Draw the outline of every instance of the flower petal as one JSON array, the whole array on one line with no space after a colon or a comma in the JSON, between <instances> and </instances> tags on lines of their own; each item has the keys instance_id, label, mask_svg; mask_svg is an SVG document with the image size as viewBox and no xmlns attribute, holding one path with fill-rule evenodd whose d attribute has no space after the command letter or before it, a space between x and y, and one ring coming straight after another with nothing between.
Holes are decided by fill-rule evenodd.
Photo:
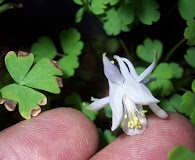
<instances>
[{"instance_id":1,"label":"flower petal","mask_svg":"<svg viewBox=\"0 0 195 160\"><path fill-rule=\"evenodd\" d=\"M130 82L135 81L131 74L130 73L127 67L120 57L116 55L114 55L114 57L118 62L120 69L122 75L125 80Z\"/></svg>"},{"instance_id":2,"label":"flower petal","mask_svg":"<svg viewBox=\"0 0 195 160\"><path fill-rule=\"evenodd\" d=\"M104 73L108 80L109 80L116 83L121 84L123 81L123 77L122 77L120 72L116 65L112 64L108 58L106 56L106 52L105 54L104 52L103 57Z\"/></svg>"},{"instance_id":3,"label":"flower petal","mask_svg":"<svg viewBox=\"0 0 195 160\"><path fill-rule=\"evenodd\" d=\"M116 129L120 124L123 116L123 105L122 103L123 91L121 86L115 83L112 83L110 80L109 82L109 88L110 86L109 93L109 99L110 105L112 112L112 125L111 129L112 131Z\"/></svg>"},{"instance_id":4,"label":"flower petal","mask_svg":"<svg viewBox=\"0 0 195 160\"><path fill-rule=\"evenodd\" d=\"M158 117L163 118L163 119L168 117L168 114L163 110L155 103L151 103L153 104L149 104L150 109L155 113Z\"/></svg>"},{"instance_id":5,"label":"flower petal","mask_svg":"<svg viewBox=\"0 0 195 160\"><path fill-rule=\"evenodd\" d=\"M137 81L140 82L150 74L153 70L156 65L157 58L155 54L155 58L153 62L148 68L144 70L145 71L141 73L138 78Z\"/></svg>"},{"instance_id":6,"label":"flower petal","mask_svg":"<svg viewBox=\"0 0 195 160\"><path fill-rule=\"evenodd\" d=\"M134 102L136 104L143 105L147 105L153 103L157 103L160 101L154 97L150 91L145 85L141 83L136 82L135 81L133 85L127 81L125 81L123 87L124 93L128 96L130 100Z\"/></svg>"},{"instance_id":7,"label":"flower petal","mask_svg":"<svg viewBox=\"0 0 195 160\"><path fill-rule=\"evenodd\" d=\"M135 80L137 80L138 76L138 75L133 65L129 60L125 58L121 58L128 66L128 67L130 71L130 73Z\"/></svg>"},{"instance_id":8,"label":"flower petal","mask_svg":"<svg viewBox=\"0 0 195 160\"><path fill-rule=\"evenodd\" d=\"M103 97L105 98L98 99L93 102L88 106L86 108L90 110L96 111L101 109L106 105L109 103L109 97Z\"/></svg>"}]
</instances>

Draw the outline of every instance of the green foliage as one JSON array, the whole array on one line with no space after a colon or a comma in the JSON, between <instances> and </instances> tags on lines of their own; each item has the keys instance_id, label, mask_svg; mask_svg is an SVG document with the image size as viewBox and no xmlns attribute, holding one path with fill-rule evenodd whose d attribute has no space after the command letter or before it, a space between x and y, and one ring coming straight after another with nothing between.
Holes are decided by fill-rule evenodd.
<instances>
[{"instance_id":1,"label":"green foliage","mask_svg":"<svg viewBox=\"0 0 195 160\"><path fill-rule=\"evenodd\" d=\"M143 0L124 1L121 3L119 3L119 0L102 0L96 1L98 0L85 1L85 5L79 0L76 1L73 1L77 4L83 6L77 11L75 20L77 23L80 22L83 16L84 11L86 10L91 13L97 16L104 23L103 27L105 31L108 35L117 35L121 33L121 31L126 32L130 30L133 23L134 23L135 19L139 19L142 23L148 25L152 25L153 22L157 22L160 17L160 13L156 10L159 8L159 4L154 0L149 0L146 2Z\"/></svg>"},{"instance_id":2,"label":"green foliage","mask_svg":"<svg viewBox=\"0 0 195 160\"><path fill-rule=\"evenodd\" d=\"M65 98L65 104L69 106L71 106L80 110L93 121L95 120L98 113L98 112L91 111L85 108L89 105L89 102L83 102L81 98L77 93L74 93L70 95Z\"/></svg>"},{"instance_id":3,"label":"green foliage","mask_svg":"<svg viewBox=\"0 0 195 160\"><path fill-rule=\"evenodd\" d=\"M164 110L173 112L177 112L177 108L179 108L181 104L182 100L182 97L178 94L174 94L169 100L165 99L163 99L160 101L160 105Z\"/></svg>"},{"instance_id":4,"label":"green foliage","mask_svg":"<svg viewBox=\"0 0 195 160\"><path fill-rule=\"evenodd\" d=\"M195 60L194 62L195 56L195 48L191 48L193 47L189 48L188 48L186 52L187 52L184 57L187 63L191 66L195 68Z\"/></svg>"},{"instance_id":5,"label":"green foliage","mask_svg":"<svg viewBox=\"0 0 195 160\"><path fill-rule=\"evenodd\" d=\"M195 43L195 20L194 19L192 20L187 21L187 26L189 26L185 28L184 35L185 39L189 40L187 42L188 45L193 46Z\"/></svg>"},{"instance_id":6,"label":"green foliage","mask_svg":"<svg viewBox=\"0 0 195 160\"><path fill-rule=\"evenodd\" d=\"M106 140L108 144L112 142L116 139L116 135L113 135L110 130L105 130L103 133L103 135Z\"/></svg>"},{"instance_id":7,"label":"green foliage","mask_svg":"<svg viewBox=\"0 0 195 160\"><path fill-rule=\"evenodd\" d=\"M109 105L106 105L104 108L104 110L106 117L111 118L112 116L112 111Z\"/></svg>"},{"instance_id":8,"label":"green foliage","mask_svg":"<svg viewBox=\"0 0 195 160\"><path fill-rule=\"evenodd\" d=\"M52 59L57 55L57 51L55 46L51 39L51 38L44 36L43 37L39 37L38 40L38 42L36 42L32 45L31 50L31 51L35 56L35 62L37 62L43 58L45 57L46 58Z\"/></svg>"},{"instance_id":9,"label":"green foliage","mask_svg":"<svg viewBox=\"0 0 195 160\"><path fill-rule=\"evenodd\" d=\"M195 11L194 13L195 7L195 1L193 0L179 0L178 3L178 9L180 14L183 19L188 20L193 20L195 16Z\"/></svg>"},{"instance_id":10,"label":"green foliage","mask_svg":"<svg viewBox=\"0 0 195 160\"><path fill-rule=\"evenodd\" d=\"M168 156L168 160L185 160L183 159L190 160L194 160L195 158L195 153L191 151L191 150L184 146L178 146L174 147L169 153Z\"/></svg>"},{"instance_id":11,"label":"green foliage","mask_svg":"<svg viewBox=\"0 0 195 160\"><path fill-rule=\"evenodd\" d=\"M81 36L79 32L75 29L73 28L69 28L71 29L61 31L59 38L60 40L61 47L63 51L63 54L58 54L57 50L53 42L50 38L45 36L43 37L39 37L38 42L34 43L31 48L31 52L36 55L35 61L37 62L43 58L46 57L50 59L55 59L56 56L60 55L61 58L58 60L58 64L59 64L63 72L63 78L67 78L73 76L76 68L78 68L79 64L78 57L81 53L82 48L83 50L84 45L82 41L80 41Z\"/></svg>"},{"instance_id":12,"label":"green foliage","mask_svg":"<svg viewBox=\"0 0 195 160\"><path fill-rule=\"evenodd\" d=\"M149 63L153 62L154 58L154 50L157 54L157 59L159 60L161 57L163 48L163 44L158 40L152 40L148 38L146 40L145 38L143 45L141 45L141 44L137 46L136 53L138 57L144 61L148 62Z\"/></svg>"},{"instance_id":13,"label":"green foliage","mask_svg":"<svg viewBox=\"0 0 195 160\"><path fill-rule=\"evenodd\" d=\"M160 18L160 12L156 10L159 8L159 4L154 0L146 0L148 1L142 0L138 0L134 1L135 3L135 8L136 14L139 19L143 24L150 25L154 22L157 22Z\"/></svg>"},{"instance_id":14,"label":"green foliage","mask_svg":"<svg viewBox=\"0 0 195 160\"><path fill-rule=\"evenodd\" d=\"M156 77L156 81L153 82L148 85L149 87L155 94L163 96L168 95L173 91L173 85L171 81L169 80L174 77L174 73L172 69L169 64L165 63L162 63L157 66L152 74L152 76Z\"/></svg>"},{"instance_id":15,"label":"green foliage","mask_svg":"<svg viewBox=\"0 0 195 160\"><path fill-rule=\"evenodd\" d=\"M0 14L6 11L7 10L15 8L22 8L22 4L17 4L19 5L12 3L7 3L2 5L2 4L4 1L5 0L0 0Z\"/></svg>"},{"instance_id":16,"label":"green foliage","mask_svg":"<svg viewBox=\"0 0 195 160\"><path fill-rule=\"evenodd\" d=\"M104 18L105 22L103 27L108 35L117 35L122 31L126 32L129 31L129 28L123 23L121 18L117 12L116 9L112 8L106 12L106 16Z\"/></svg>"},{"instance_id":17,"label":"green foliage","mask_svg":"<svg viewBox=\"0 0 195 160\"><path fill-rule=\"evenodd\" d=\"M194 90L195 86L195 80L193 80L192 85L192 91L194 92L188 91L187 91L183 94L182 99L181 106L182 107L178 108L179 112L183 113L187 116L189 116L193 124L194 123L195 125L195 91L194 93L195 89Z\"/></svg>"},{"instance_id":18,"label":"green foliage","mask_svg":"<svg viewBox=\"0 0 195 160\"><path fill-rule=\"evenodd\" d=\"M53 62L46 58L44 58L37 63L37 64L32 67L33 62L34 58L33 54L28 54L24 52L20 52L19 51L18 56L14 52L10 51L6 56L5 59L5 63L8 71L16 83L11 84L4 87L0 90L1 91L2 99L8 102L4 104L8 108L7 104L10 100L15 102L19 104L19 111L22 116L28 120L31 116L33 111L35 110L39 110L39 105L45 105L47 100L45 96L41 93L33 89L38 89L46 91L53 93L59 93L60 91L59 86L61 86L62 85L60 79L55 76L61 76L62 72L56 67L56 64L52 63Z\"/></svg>"}]
</instances>

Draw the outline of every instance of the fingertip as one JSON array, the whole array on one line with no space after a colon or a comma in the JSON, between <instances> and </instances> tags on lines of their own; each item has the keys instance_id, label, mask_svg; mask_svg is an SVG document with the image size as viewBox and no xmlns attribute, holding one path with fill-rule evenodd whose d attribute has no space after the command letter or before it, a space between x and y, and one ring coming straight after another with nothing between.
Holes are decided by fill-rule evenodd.
<instances>
[{"instance_id":1,"label":"fingertip","mask_svg":"<svg viewBox=\"0 0 195 160\"><path fill-rule=\"evenodd\" d=\"M195 141L194 143L195 136L194 131L195 133L195 128L188 119L181 115L176 113L169 113L168 118L164 119L159 118L155 115L147 116L148 125L145 131L141 134L133 136L129 136L125 134L123 134L117 138L114 142L107 146L94 156L91 160L101 159L102 160L106 160L110 159L114 160L121 159L125 160L130 159L142 160L142 159L146 160L157 159L163 160L167 160L168 152L176 146L180 145L185 146L195 151Z\"/></svg>"},{"instance_id":2,"label":"fingertip","mask_svg":"<svg viewBox=\"0 0 195 160\"><path fill-rule=\"evenodd\" d=\"M23 121L3 131L0 135L0 160L3 154L5 156L11 156L17 159L26 159L26 160L35 158L42 159L46 159L50 158L62 160L60 159L89 159L96 151L98 147L98 133L93 123L84 115L79 111L73 109L67 108L58 108L52 110L41 113L40 115L29 120ZM19 146L16 148L12 147L14 146Z\"/></svg>"}]
</instances>

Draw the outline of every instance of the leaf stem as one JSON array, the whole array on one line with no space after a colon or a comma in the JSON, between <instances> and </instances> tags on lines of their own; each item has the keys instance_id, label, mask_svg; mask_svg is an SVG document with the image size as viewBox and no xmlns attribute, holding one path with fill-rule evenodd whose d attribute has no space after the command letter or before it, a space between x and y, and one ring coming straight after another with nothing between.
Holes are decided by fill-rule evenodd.
<instances>
[{"instance_id":1,"label":"leaf stem","mask_svg":"<svg viewBox=\"0 0 195 160\"><path fill-rule=\"evenodd\" d=\"M164 62L165 60L165 62L169 60L170 57L180 45L184 43L186 39L184 38L182 39L170 50L166 56Z\"/></svg>"},{"instance_id":2,"label":"leaf stem","mask_svg":"<svg viewBox=\"0 0 195 160\"><path fill-rule=\"evenodd\" d=\"M86 0L81 0L82 3L84 7L87 11L90 15L91 13L89 7L85 1Z\"/></svg>"}]
</instances>

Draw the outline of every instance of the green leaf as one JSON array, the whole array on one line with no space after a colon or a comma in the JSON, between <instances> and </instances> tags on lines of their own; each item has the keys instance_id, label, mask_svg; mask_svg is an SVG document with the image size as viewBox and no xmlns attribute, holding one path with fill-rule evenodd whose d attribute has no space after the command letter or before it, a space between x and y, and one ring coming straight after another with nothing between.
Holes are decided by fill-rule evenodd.
<instances>
[{"instance_id":1,"label":"green leaf","mask_svg":"<svg viewBox=\"0 0 195 160\"><path fill-rule=\"evenodd\" d=\"M112 116L112 111L110 107L110 105L106 105L104 108L104 110L106 117L111 118Z\"/></svg>"},{"instance_id":2,"label":"green leaf","mask_svg":"<svg viewBox=\"0 0 195 160\"><path fill-rule=\"evenodd\" d=\"M166 79L171 79L174 75L174 73L172 69L169 64L165 63L160 63L155 69L153 73L153 76L154 74L157 78L160 77Z\"/></svg>"},{"instance_id":3,"label":"green leaf","mask_svg":"<svg viewBox=\"0 0 195 160\"><path fill-rule=\"evenodd\" d=\"M99 15L104 13L104 10L107 8L108 0L91 0L91 5L90 9L95 15Z\"/></svg>"},{"instance_id":4,"label":"green leaf","mask_svg":"<svg viewBox=\"0 0 195 160\"><path fill-rule=\"evenodd\" d=\"M195 20L191 20L187 21L187 26L189 26L185 28L184 35L185 39L189 40L187 42L187 43L190 47L191 46L195 45Z\"/></svg>"},{"instance_id":5,"label":"green leaf","mask_svg":"<svg viewBox=\"0 0 195 160\"><path fill-rule=\"evenodd\" d=\"M173 83L172 85L171 81L168 80L160 77L158 77L157 76L156 81L152 82L153 83L148 84L149 89L156 95L159 95L163 97L169 95L173 90Z\"/></svg>"},{"instance_id":6,"label":"green leaf","mask_svg":"<svg viewBox=\"0 0 195 160\"><path fill-rule=\"evenodd\" d=\"M177 146L169 152L168 156L168 160L194 160L195 158L195 153L188 149L187 147L183 146Z\"/></svg>"},{"instance_id":7,"label":"green leaf","mask_svg":"<svg viewBox=\"0 0 195 160\"><path fill-rule=\"evenodd\" d=\"M161 57L163 48L163 44L158 40L152 40L147 38L146 40L145 38L143 45L138 45L136 51L137 56L144 61L148 62L149 63L153 62L154 60L154 50L156 51L157 55L157 57L158 61Z\"/></svg>"},{"instance_id":8,"label":"green leaf","mask_svg":"<svg viewBox=\"0 0 195 160\"><path fill-rule=\"evenodd\" d=\"M21 84L26 86L47 91L53 93L60 93L60 90L57 77L55 76L61 76L62 74L61 70L58 69L49 59L45 58L44 58L35 64L35 65L28 73L23 80Z\"/></svg>"},{"instance_id":9,"label":"green leaf","mask_svg":"<svg viewBox=\"0 0 195 160\"><path fill-rule=\"evenodd\" d=\"M79 5L83 5L82 0L73 0L74 2L75 3Z\"/></svg>"},{"instance_id":10,"label":"green leaf","mask_svg":"<svg viewBox=\"0 0 195 160\"><path fill-rule=\"evenodd\" d=\"M37 62L43 58L47 58L52 59L57 55L57 51L55 46L52 41L49 37L43 36L44 37L39 37L38 40L38 42L34 43L31 48L31 54L32 52L35 56L35 62Z\"/></svg>"},{"instance_id":11,"label":"green leaf","mask_svg":"<svg viewBox=\"0 0 195 160\"><path fill-rule=\"evenodd\" d=\"M134 9L131 3L126 3L128 4L121 5L118 10L118 14L121 20L124 24L129 24L133 22L135 16Z\"/></svg>"},{"instance_id":12,"label":"green leaf","mask_svg":"<svg viewBox=\"0 0 195 160\"><path fill-rule=\"evenodd\" d=\"M5 64L9 73L12 77L18 84L11 84L6 86L1 89L2 99L6 108L9 110L14 110L17 102L19 105L19 111L22 116L27 119L32 116L30 115L35 116L41 111L39 105L45 105L47 101L45 95L31 88L39 89L50 92L55 93L59 93L60 91L59 86L62 86L61 79L55 76L62 75L62 73L57 67L56 62L51 62L48 58L44 58L37 63L32 67L32 64L34 60L33 54L29 54L25 52L18 52L18 57L14 52L10 51L12 52L8 52L5 58Z\"/></svg>"},{"instance_id":13,"label":"green leaf","mask_svg":"<svg viewBox=\"0 0 195 160\"><path fill-rule=\"evenodd\" d=\"M92 111L88 109L85 108L91 104L88 102L82 102L84 103L80 103L82 113L84 113L86 115L93 121L95 120L98 113L97 111Z\"/></svg>"},{"instance_id":14,"label":"green leaf","mask_svg":"<svg viewBox=\"0 0 195 160\"><path fill-rule=\"evenodd\" d=\"M160 105L164 110L174 112L179 112L177 111L181 112L179 110L181 105L182 99L182 97L178 94L174 94L168 101L166 97L166 99L162 99L160 102Z\"/></svg>"},{"instance_id":15,"label":"green leaf","mask_svg":"<svg viewBox=\"0 0 195 160\"><path fill-rule=\"evenodd\" d=\"M136 3L135 8L136 14L138 18L139 18L141 22L147 25L151 25L153 22L157 22L160 18L160 13L156 10L159 8L159 4L154 0L146 0L148 1L142 0L136 0L135 3Z\"/></svg>"},{"instance_id":16,"label":"green leaf","mask_svg":"<svg viewBox=\"0 0 195 160\"><path fill-rule=\"evenodd\" d=\"M85 10L84 7L80 8L76 13L75 18L76 16L75 22L78 23L82 20Z\"/></svg>"},{"instance_id":17,"label":"green leaf","mask_svg":"<svg viewBox=\"0 0 195 160\"><path fill-rule=\"evenodd\" d=\"M2 13L9 9L12 9L13 8L13 4L11 3L7 3L1 6L0 7L0 13Z\"/></svg>"},{"instance_id":18,"label":"green leaf","mask_svg":"<svg viewBox=\"0 0 195 160\"><path fill-rule=\"evenodd\" d=\"M60 34L60 40L61 46L63 50L64 53L73 55L77 56L81 54L81 50L82 50L84 45L82 41L80 41L81 36L79 32L75 29L73 28L71 28L67 30L63 30Z\"/></svg>"},{"instance_id":19,"label":"green leaf","mask_svg":"<svg viewBox=\"0 0 195 160\"><path fill-rule=\"evenodd\" d=\"M5 0L0 0L0 5L3 1Z\"/></svg>"},{"instance_id":20,"label":"green leaf","mask_svg":"<svg viewBox=\"0 0 195 160\"><path fill-rule=\"evenodd\" d=\"M18 103L19 113L20 111L21 116L27 119L28 119L31 117L31 113L36 110L40 110L39 104L40 105L45 105L47 100L45 96L41 93L36 91L36 90L29 88L25 86L23 86L16 84L11 84L2 88L1 91L2 96L4 99L8 99L14 101Z\"/></svg>"},{"instance_id":21,"label":"green leaf","mask_svg":"<svg viewBox=\"0 0 195 160\"><path fill-rule=\"evenodd\" d=\"M195 1L193 0L179 0L178 3L178 9L180 14L183 19L188 20L193 20L195 16L195 11L194 13L195 7Z\"/></svg>"},{"instance_id":22,"label":"green leaf","mask_svg":"<svg viewBox=\"0 0 195 160\"><path fill-rule=\"evenodd\" d=\"M112 142L116 139L116 135L113 135L111 131L109 130L105 130L103 133L103 135L106 140L108 144Z\"/></svg>"},{"instance_id":23,"label":"green leaf","mask_svg":"<svg viewBox=\"0 0 195 160\"><path fill-rule=\"evenodd\" d=\"M106 12L106 15L104 19L106 20L103 27L107 34L110 35L117 35L122 31L126 32L130 30L129 29L128 26L123 23L122 22L118 13L114 8L112 8Z\"/></svg>"},{"instance_id":24,"label":"green leaf","mask_svg":"<svg viewBox=\"0 0 195 160\"><path fill-rule=\"evenodd\" d=\"M173 78L174 74L172 68L168 65L170 64L164 63L162 63L158 65L155 69L151 76L152 76L156 77L156 81L153 82L148 85L148 86L152 91L155 94L163 96L169 95L173 90L173 85L169 79Z\"/></svg>"},{"instance_id":25,"label":"green leaf","mask_svg":"<svg viewBox=\"0 0 195 160\"><path fill-rule=\"evenodd\" d=\"M195 93L190 92L192 91L187 91L187 93L186 91L182 97L182 100L181 107L180 111L188 116L190 116L195 110Z\"/></svg>"},{"instance_id":26,"label":"green leaf","mask_svg":"<svg viewBox=\"0 0 195 160\"><path fill-rule=\"evenodd\" d=\"M191 85L192 90L195 94L195 79L194 79Z\"/></svg>"},{"instance_id":27,"label":"green leaf","mask_svg":"<svg viewBox=\"0 0 195 160\"><path fill-rule=\"evenodd\" d=\"M119 1L120 0L109 0L109 4L112 6L116 5Z\"/></svg>"},{"instance_id":28,"label":"green leaf","mask_svg":"<svg viewBox=\"0 0 195 160\"><path fill-rule=\"evenodd\" d=\"M177 78L178 79L182 77L183 75L183 68L180 67L179 64L175 63L169 63L169 65L172 69L174 71L173 74L173 78Z\"/></svg>"},{"instance_id":29,"label":"green leaf","mask_svg":"<svg viewBox=\"0 0 195 160\"><path fill-rule=\"evenodd\" d=\"M191 66L195 68L195 48L192 48L192 47L188 49L187 49L186 53L187 52L184 57L187 63Z\"/></svg>"},{"instance_id":30,"label":"green leaf","mask_svg":"<svg viewBox=\"0 0 195 160\"><path fill-rule=\"evenodd\" d=\"M15 53L16 52L11 51L9 52L8 52L5 58L5 62L7 69L11 76L17 83L21 84L22 81L28 72L32 65L34 60L34 57L32 53L31 55L31 53L25 56L22 55L22 53L23 52L18 52L21 53L21 56L19 53L18 57Z\"/></svg>"},{"instance_id":31,"label":"green leaf","mask_svg":"<svg viewBox=\"0 0 195 160\"><path fill-rule=\"evenodd\" d=\"M89 106L90 103L88 102L82 102L82 100L80 96L76 93L72 93L72 94L66 97L65 100L65 104L69 106L70 108L71 106L80 110L93 121L95 120L98 113L98 112L91 111L87 109L86 110L86 106Z\"/></svg>"},{"instance_id":32,"label":"green leaf","mask_svg":"<svg viewBox=\"0 0 195 160\"><path fill-rule=\"evenodd\" d=\"M65 56L58 61L58 63L60 66L63 72L63 76L67 78L73 76L75 72L75 69L79 67L78 57L77 57L73 55L68 55L66 56Z\"/></svg>"}]
</instances>

